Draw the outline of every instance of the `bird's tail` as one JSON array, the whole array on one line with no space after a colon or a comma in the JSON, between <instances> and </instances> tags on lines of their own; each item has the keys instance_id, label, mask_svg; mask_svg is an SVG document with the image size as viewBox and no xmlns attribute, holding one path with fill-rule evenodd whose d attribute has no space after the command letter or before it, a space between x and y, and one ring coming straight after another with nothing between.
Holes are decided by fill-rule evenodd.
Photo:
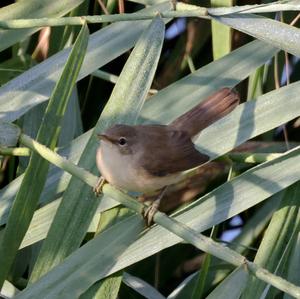
<instances>
[{"instance_id":1,"label":"bird's tail","mask_svg":"<svg viewBox=\"0 0 300 299\"><path fill-rule=\"evenodd\" d=\"M170 125L176 128L176 129L185 131L192 137L198 134L204 129L213 123L226 115L232 111L239 103L240 98L238 94L234 91L229 88L223 88L218 91L210 96L199 104L184 114L173 121Z\"/></svg>"}]
</instances>

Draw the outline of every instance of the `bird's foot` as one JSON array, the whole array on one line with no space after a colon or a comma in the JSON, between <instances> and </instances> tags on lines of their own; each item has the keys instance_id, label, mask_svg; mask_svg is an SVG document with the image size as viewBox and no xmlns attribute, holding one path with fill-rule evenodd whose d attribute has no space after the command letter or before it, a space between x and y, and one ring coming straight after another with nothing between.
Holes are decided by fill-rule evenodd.
<instances>
[{"instance_id":1,"label":"bird's foot","mask_svg":"<svg viewBox=\"0 0 300 299\"><path fill-rule=\"evenodd\" d=\"M156 213L158 210L160 204L160 200L156 200L149 205L149 206L144 209L143 214L144 219L147 227L150 227L153 223L153 218Z\"/></svg>"},{"instance_id":2,"label":"bird's foot","mask_svg":"<svg viewBox=\"0 0 300 299\"><path fill-rule=\"evenodd\" d=\"M93 188L93 192L94 192L96 196L99 196L102 192L103 187L106 182L107 184L107 182L103 176L99 177L99 178L96 184Z\"/></svg>"},{"instance_id":3,"label":"bird's foot","mask_svg":"<svg viewBox=\"0 0 300 299\"><path fill-rule=\"evenodd\" d=\"M160 205L160 203L168 187L168 185L161 190L159 195L148 207L144 209L143 214L146 224L147 227L151 226L153 222L153 218L156 213L157 212Z\"/></svg>"}]
</instances>

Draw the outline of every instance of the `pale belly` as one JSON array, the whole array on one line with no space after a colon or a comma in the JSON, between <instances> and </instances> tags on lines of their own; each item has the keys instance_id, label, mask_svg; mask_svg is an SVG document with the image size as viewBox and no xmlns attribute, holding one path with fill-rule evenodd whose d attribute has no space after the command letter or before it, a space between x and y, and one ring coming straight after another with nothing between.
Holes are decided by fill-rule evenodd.
<instances>
[{"instance_id":1,"label":"pale belly","mask_svg":"<svg viewBox=\"0 0 300 299\"><path fill-rule=\"evenodd\" d=\"M98 148L96 158L97 166L101 173L101 174L108 182L117 187L129 191L133 191L145 193L149 193L161 189L166 186L178 182L181 178L181 174L175 174L162 177L151 176L141 168L136 167L137 162L132 155L121 155L117 149L106 142L101 142L101 146Z\"/></svg>"}]
</instances>

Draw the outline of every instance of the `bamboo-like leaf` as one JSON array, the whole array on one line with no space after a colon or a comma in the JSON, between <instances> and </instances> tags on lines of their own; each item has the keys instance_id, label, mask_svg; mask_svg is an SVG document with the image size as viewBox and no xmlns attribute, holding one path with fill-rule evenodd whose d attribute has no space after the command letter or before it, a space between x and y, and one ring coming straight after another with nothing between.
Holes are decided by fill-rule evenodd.
<instances>
[{"instance_id":1,"label":"bamboo-like leaf","mask_svg":"<svg viewBox=\"0 0 300 299\"><path fill-rule=\"evenodd\" d=\"M115 299L118 297L119 290L121 286L123 275L121 271L119 273L115 273L112 275L96 283L84 293L82 295L79 299L86 299L98 297L100 298ZM107 210L100 215L95 232L95 236L102 233L105 230L117 223L122 221L124 219L133 214L133 212L127 208L120 206L115 208ZM93 219L95 219L96 214Z\"/></svg>"},{"instance_id":2,"label":"bamboo-like leaf","mask_svg":"<svg viewBox=\"0 0 300 299\"><path fill-rule=\"evenodd\" d=\"M229 15L224 15L220 16L212 15L213 19L240 31L246 33L271 45L279 48L297 56L300 56L300 30L297 28L278 21L272 20L258 15L250 14L231 14Z\"/></svg>"},{"instance_id":3,"label":"bamboo-like leaf","mask_svg":"<svg viewBox=\"0 0 300 299\"><path fill-rule=\"evenodd\" d=\"M222 120L221 123L226 124L223 130L214 129L214 126L206 129L198 139L198 144L205 145L205 149L220 149L217 154L222 154L226 151L230 150L236 141L235 133L240 126L240 138L239 143L280 125L300 114L300 108L297 104L297 95L299 92L299 85L298 83L282 89L286 91L284 92L280 90L272 93L271 95L267 94L255 102L246 103L247 109L242 106L235 112ZM55 210L49 210L50 217L45 218L45 216L38 221L39 225L45 225L40 232L39 227L35 227L39 233L36 237L32 235L32 239L25 242L22 246L29 244L44 237L48 228L46 221L44 224L42 219L48 219L48 225L50 224L53 218ZM106 197L106 200L101 203L102 207L107 208L111 207L117 204L114 200L112 204L110 204L111 200ZM249 131L249 124L255 123L255 129ZM252 116L252 113L243 113L244 110L254 111L254 107L256 111ZM3 202L3 209L8 209L7 204L10 202ZM272 98L275 104L270 107L269 104ZM3 189L3 196L8 192ZM238 115L245 115L244 117L236 116ZM241 120L237 122L236 118Z\"/></svg>"},{"instance_id":4,"label":"bamboo-like leaf","mask_svg":"<svg viewBox=\"0 0 300 299\"><path fill-rule=\"evenodd\" d=\"M299 107L297 104L297 95L299 91L299 84L294 84L284 88L285 92L281 90L265 95L256 102L246 104L248 108L241 108L245 106L241 106L237 111L220 121L218 127L222 127L222 130L218 130L215 126L206 129L199 137L197 143L202 146L202 150L210 151L218 149L218 152L214 154L214 156L223 154L231 149L235 146L236 140L235 132L240 128L239 139L238 144L247 140L248 139L280 125L300 114ZM105 207L108 208L117 204L113 201L112 205L109 204L110 200L107 197ZM7 211L9 201L5 201L3 204L3 209ZM37 238L44 237L47 230L43 230ZM269 102L274 98L274 104L270 107ZM7 190L3 190L4 197L8 193ZM255 122L255 129L251 130L250 129L253 125ZM70 176L64 173L64 177L68 177ZM50 222L54 214L52 214L52 217L48 218ZM245 113L242 111L249 111L249 112ZM52 213L50 209L48 213ZM55 191L55 184L53 188ZM68 180L64 183L67 184ZM34 241L36 239L32 237Z\"/></svg>"},{"instance_id":5,"label":"bamboo-like leaf","mask_svg":"<svg viewBox=\"0 0 300 299\"><path fill-rule=\"evenodd\" d=\"M164 36L164 24L160 17L156 17L140 38L125 65L108 103L103 111L95 128L96 133L101 132L115 123L127 123L131 124L135 123L144 101L153 79L154 74L158 62ZM34 281L54 266L61 262L67 256L80 245L96 210L99 202L95 197L91 188L76 178L72 178L64 194L62 202L56 214L47 238L44 243L30 280ZM97 173L95 162L95 153L99 144L94 133L90 139L80 159L79 164L83 168L91 170L93 173Z\"/></svg>"},{"instance_id":6,"label":"bamboo-like leaf","mask_svg":"<svg viewBox=\"0 0 300 299\"><path fill-rule=\"evenodd\" d=\"M268 3L250 5L236 6L230 7L208 8L208 12L211 14L216 15L222 15L234 13L238 13L242 14L243 13L265 13L269 12L290 11L299 11L300 9L300 4L298 0L292 0L288 1L280 1Z\"/></svg>"},{"instance_id":7,"label":"bamboo-like leaf","mask_svg":"<svg viewBox=\"0 0 300 299\"><path fill-rule=\"evenodd\" d=\"M228 54L231 50L231 28L229 27L212 20L211 24L212 30L212 38L213 54L214 60L216 60ZM214 7L229 7L233 5L233 1L231 0L211 0L211 6Z\"/></svg>"},{"instance_id":8,"label":"bamboo-like leaf","mask_svg":"<svg viewBox=\"0 0 300 299\"><path fill-rule=\"evenodd\" d=\"M78 298L81 299L95 299L99 298L99 299L103 298L108 299L114 299L118 298L118 294L121 282L122 282L122 277L123 276L118 273L116 273L105 279L98 282L93 285L83 294Z\"/></svg>"},{"instance_id":9,"label":"bamboo-like leaf","mask_svg":"<svg viewBox=\"0 0 300 299\"><path fill-rule=\"evenodd\" d=\"M205 298L208 299L228 299L226 298L235 299L239 299L241 294L243 290L246 285L248 276L246 272L244 271L243 267L239 267L234 271L221 283Z\"/></svg>"},{"instance_id":10,"label":"bamboo-like leaf","mask_svg":"<svg viewBox=\"0 0 300 299\"><path fill-rule=\"evenodd\" d=\"M62 16L83 2L83 0L66 0L58 1L36 0L28 0L24 1L19 1L13 4L4 7L0 9L0 19L2 20L26 18L54 17L58 17ZM37 31L39 29L21 29L19 30L0 30L0 51L4 50L17 42L23 40L27 36Z\"/></svg>"},{"instance_id":11,"label":"bamboo-like leaf","mask_svg":"<svg viewBox=\"0 0 300 299\"><path fill-rule=\"evenodd\" d=\"M229 86L233 86L249 76L254 70L273 56L277 50L260 41L255 41L236 50L217 61L211 63L159 92L148 101L145 104L142 110L142 119L144 119L144 123L154 122L163 123L168 123L185 111L186 111L220 87ZM54 194L64 191L70 179L70 175L56 168L51 168L48 179L41 200L48 201L56 195ZM0 223L5 223L8 211L17 189L21 182L22 177L18 177L0 192ZM87 132L83 136L73 141L70 148L67 147L58 153L64 156L68 156L76 164L92 132ZM280 115L284 110L280 106L276 113ZM254 52L259 54L255 56L250 54ZM10 100L4 96L3 101ZM278 126L284 122L280 122L275 125ZM223 141L225 145L227 136ZM249 138L255 137L252 134ZM209 141L213 135L212 134L209 138ZM115 201L112 206L116 205ZM31 83L35 86L35 82ZM23 98L22 103L25 103Z\"/></svg>"},{"instance_id":12,"label":"bamboo-like leaf","mask_svg":"<svg viewBox=\"0 0 300 299\"><path fill-rule=\"evenodd\" d=\"M265 233L254 261L272 272L275 272L282 276L282 271L279 271L280 265L280 260L282 263L282 258L286 259L290 249L286 247L291 244L288 241L292 238L297 238L300 226L300 218L298 217L299 211L299 199L300 184L298 183L287 189L281 203L280 207L274 214L268 228ZM242 297L243 298L261 298L265 288L266 284L251 277Z\"/></svg>"},{"instance_id":13,"label":"bamboo-like leaf","mask_svg":"<svg viewBox=\"0 0 300 299\"><path fill-rule=\"evenodd\" d=\"M42 191L47 175L49 165L47 161L40 157L37 153L33 153L26 171L21 185L11 210L1 243L0 248L0 285L1 287L11 267L18 249L31 221L35 208ZM82 63L87 44L88 36L88 30L85 24L75 44L62 75L55 88L46 110L45 116L38 133L37 140L54 150L54 148L58 139L61 126L61 121L64 113Z\"/></svg>"},{"instance_id":14,"label":"bamboo-like leaf","mask_svg":"<svg viewBox=\"0 0 300 299\"><path fill-rule=\"evenodd\" d=\"M289 281L290 281L297 285L300 285L300 275L299 277L300 269L300 234L298 231L298 236L296 236L296 241L294 245L293 251L291 254L291 258L289 259L288 272L288 277ZM292 299L292 297L290 295L286 294L285 293L283 299ZM298 218L299 216L299 211L298 213Z\"/></svg>"},{"instance_id":15,"label":"bamboo-like leaf","mask_svg":"<svg viewBox=\"0 0 300 299\"><path fill-rule=\"evenodd\" d=\"M154 287L150 285L145 281L141 279L126 272L124 272L123 275L123 281L127 286L131 288L144 297L148 299L167 299L162 294L157 291Z\"/></svg>"},{"instance_id":16,"label":"bamboo-like leaf","mask_svg":"<svg viewBox=\"0 0 300 299\"><path fill-rule=\"evenodd\" d=\"M0 88L0 119L4 121L13 121L17 119L33 107L42 102L48 100L57 79L60 75L71 49L66 49L56 54L12 80L8 83ZM106 64L130 49L143 31L149 25L150 21L127 22L116 23L96 32L90 36L87 52L84 63L77 80L80 80L100 67ZM147 9L147 11L164 11L171 7L170 3L166 2Z\"/></svg>"},{"instance_id":17,"label":"bamboo-like leaf","mask_svg":"<svg viewBox=\"0 0 300 299\"><path fill-rule=\"evenodd\" d=\"M256 120L255 131L251 130L250 134L242 134L242 129L239 134L245 138L238 142L242 142L263 132L271 128L266 125L273 114L277 116L273 125L274 127L278 126L288 120L292 119L299 114L298 104L295 108L292 104L296 98L292 95L298 93L297 88L294 92L276 100L276 105L272 105L272 113L267 101L259 101L255 103L255 108L262 113ZM231 131L223 130L214 130L213 126L203 132L199 139L199 144L206 144L208 149L216 149L222 146L218 154L222 154L231 149L234 144L235 138ZM253 43L246 46L238 51L232 53L228 56L234 56L242 59L234 66L238 69L236 71L240 77L247 76L251 70L252 65L257 65L251 58L255 56L249 56L253 48ZM64 173L60 183L58 187L56 182L61 171L54 167L51 172L43 197L46 200L50 198L52 192L62 192L69 181L71 175ZM6 216L11 202L21 180L21 176L13 183L3 190L1 196L1 222L5 223ZM233 76L230 66L232 61L227 56L220 60L222 64L217 61L211 64L209 68L205 66L202 72L214 76L213 72L220 70L221 67L224 67L224 77L228 77ZM246 126L254 120L250 112L249 119L242 117L240 124L232 117L227 117L230 119L227 123L226 127L236 131L239 125L244 125L245 132L250 129ZM79 150L71 151L72 160L76 162L91 133L87 133L77 140L78 142ZM184 79L175 84L178 90L177 94L181 94L180 89L194 87L193 83L198 76L190 75L188 80ZM189 103L184 101L185 97L177 98L175 93L167 89L164 100L171 100L172 95L186 107ZM150 111L151 106L149 105L153 100L155 104L161 106L163 101L157 102L163 98L158 96L153 98L147 105L146 111ZM197 86L195 86L195 96L191 98L192 102L196 102L201 97L201 93L196 90ZM110 199L106 198L107 208L117 205L115 201L109 206ZM223 77L214 83L222 86ZM70 151L67 147L61 154L65 156ZM169 118L171 120L178 112L175 110ZM261 46L262 42L254 42L258 43L254 48ZM170 105L166 113L174 107ZM40 234L44 237L47 230ZM202 88L202 94L208 90ZM158 115L158 121L164 117ZM267 59L267 54L260 59ZM245 62L251 57L248 63ZM265 98L270 97L266 94ZM50 219L53 219L53 213ZM184 85L181 81L185 81ZM188 108L181 108L186 110ZM259 60L259 62L264 60ZM228 145L226 145L228 140Z\"/></svg>"},{"instance_id":18,"label":"bamboo-like leaf","mask_svg":"<svg viewBox=\"0 0 300 299\"><path fill-rule=\"evenodd\" d=\"M197 271L186 278L173 290L167 298L170 299L179 299L186 298L192 296L195 285L196 282L199 274L199 271Z\"/></svg>"},{"instance_id":19,"label":"bamboo-like leaf","mask_svg":"<svg viewBox=\"0 0 300 299\"><path fill-rule=\"evenodd\" d=\"M248 90L247 97L247 99L250 100L259 96L263 94L264 74L268 68L266 65L257 69L254 73L249 76Z\"/></svg>"},{"instance_id":20,"label":"bamboo-like leaf","mask_svg":"<svg viewBox=\"0 0 300 299\"><path fill-rule=\"evenodd\" d=\"M243 227L241 232L232 242L229 246L236 251L244 255L244 254L248 247L252 245L259 235L261 235L263 231L270 219L274 211L278 206L281 200L284 190L274 195L266 201L262 207L255 213L251 219L249 219ZM224 262L212 256L212 261L213 269L217 269L209 272L209 280L205 287L205 294L211 289L211 286L216 284L222 281L232 270L230 266L224 270ZM168 297L168 299L180 299L189 298L193 292L198 277L197 272L192 274L189 278L176 288ZM220 287L221 288L221 282Z\"/></svg>"},{"instance_id":21,"label":"bamboo-like leaf","mask_svg":"<svg viewBox=\"0 0 300 299\"><path fill-rule=\"evenodd\" d=\"M59 268L62 275L69 268L70 272L61 280L62 284L57 282L54 274L51 279L55 282L56 287L54 288L43 285L39 284L50 274L47 274L38 281L26 289L26 292L20 293L19 298L25 299L26 298L36 299L40 298L40 294L43 294L43 298L47 299L61 298L68 299L78 298L88 287L101 278L98 274L96 269L92 269L95 262L94 258L101 262L101 268L107 273L109 272L112 266L116 261L114 258L121 255L135 239L139 237L139 234L143 226L143 220L139 217L130 217L108 229L101 234L101 239L96 248L90 246L91 242L86 244L92 251L89 252L90 256L88 256L80 249L76 251L77 254L81 252L84 254L77 258L78 263L70 268L64 266L64 263L56 267ZM86 272L86 264L82 263L81 258L86 258L89 260L88 264L92 272ZM126 231L123 232L116 237L116 231L120 231L126 227ZM100 238L96 237L93 241L99 240ZM72 271L74 275L69 275ZM45 292L44 287L48 290ZM18 295L14 298L18 299Z\"/></svg>"},{"instance_id":22,"label":"bamboo-like leaf","mask_svg":"<svg viewBox=\"0 0 300 299\"><path fill-rule=\"evenodd\" d=\"M223 118L202 132L195 142L199 150L207 154L212 158L214 158L231 150L237 146L250 139L274 128L278 126L278 122L285 123L295 118L300 115L300 107L297 95L300 90L300 81L297 82L265 94L259 97L254 101L250 101L238 106L231 114L231 117ZM289 101L289 106L284 105L284 101Z\"/></svg>"},{"instance_id":23,"label":"bamboo-like leaf","mask_svg":"<svg viewBox=\"0 0 300 299\"><path fill-rule=\"evenodd\" d=\"M259 66L267 62L278 50L260 41L255 41L232 52L228 55L201 68L195 72L177 81L150 98L150 100L146 102L141 114L140 123L159 123L166 124L172 121L177 117L197 104L206 97L222 87L233 87L241 81L246 78Z\"/></svg>"},{"instance_id":24,"label":"bamboo-like leaf","mask_svg":"<svg viewBox=\"0 0 300 299\"><path fill-rule=\"evenodd\" d=\"M8 298L12 298L17 294L20 292L15 286L8 281L6 280L4 283L2 288L0 292L0 296L4 298L4 299Z\"/></svg>"},{"instance_id":25,"label":"bamboo-like leaf","mask_svg":"<svg viewBox=\"0 0 300 299\"><path fill-rule=\"evenodd\" d=\"M82 128L81 121L76 116L79 112L79 108L77 91L75 87L72 93L66 109L66 112L63 118L63 122L59 140L58 147L61 147L68 144L76 137L82 133ZM35 138L40 124L44 114L47 103L45 102L35 107L29 111L23 116L22 121L22 132L27 135L32 136L30 137Z\"/></svg>"},{"instance_id":26,"label":"bamboo-like leaf","mask_svg":"<svg viewBox=\"0 0 300 299\"><path fill-rule=\"evenodd\" d=\"M127 235L131 227L130 222L137 226L140 216L132 216L122 222L115 225L76 251L61 264L48 273L33 285L27 287L17 298L38 298L39 294L47 294L45 298L55 298L60 294L80 285L91 283L107 276L170 246L180 242L181 238L158 226L153 228L128 247L120 256L120 252L115 255L114 248L123 245L115 241L108 251L105 245L112 240L124 241L121 237ZM271 195L285 188L300 179L300 170L298 166L300 162L299 147L278 158L262 164L246 172L221 186L181 211L175 215L177 220L197 230L202 231L231 217L266 199ZM103 253L106 258L101 260ZM83 276L89 279L82 280Z\"/></svg>"}]
</instances>

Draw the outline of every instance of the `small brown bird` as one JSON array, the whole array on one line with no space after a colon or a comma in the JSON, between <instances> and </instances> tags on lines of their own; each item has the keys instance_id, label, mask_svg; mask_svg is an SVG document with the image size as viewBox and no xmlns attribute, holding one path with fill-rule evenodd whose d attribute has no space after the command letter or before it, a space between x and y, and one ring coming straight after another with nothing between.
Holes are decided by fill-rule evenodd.
<instances>
[{"instance_id":1,"label":"small brown bird","mask_svg":"<svg viewBox=\"0 0 300 299\"><path fill-rule=\"evenodd\" d=\"M229 113L239 104L239 97L237 93L228 88L223 88L212 95L168 125L140 125L134 126L118 124L108 129L102 134L97 135L101 139L101 143L96 155L97 166L100 171L103 178L116 187L130 191L134 191L141 192L145 194L160 190L162 191L156 201L146 210L145 215L148 219L149 225L167 186L174 184L181 180L184 171L200 165L208 161L209 157L196 150L192 141L193 137L199 134L202 130ZM95 186L95 190L99 190L99 186Z\"/></svg>"}]
</instances>

